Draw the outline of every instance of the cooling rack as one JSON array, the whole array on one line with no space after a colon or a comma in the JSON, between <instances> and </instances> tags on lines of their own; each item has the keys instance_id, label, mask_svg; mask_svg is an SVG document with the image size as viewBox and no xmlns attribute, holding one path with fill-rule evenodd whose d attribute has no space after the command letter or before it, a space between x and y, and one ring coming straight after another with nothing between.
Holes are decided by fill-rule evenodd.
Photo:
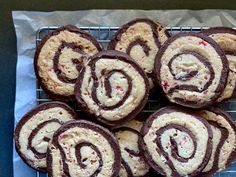
<instances>
[{"instance_id":1,"label":"cooling rack","mask_svg":"<svg viewBox=\"0 0 236 177\"><path fill-rule=\"evenodd\" d=\"M106 48L108 43L110 42L110 40L114 34L118 29L118 27L81 27L79 28L93 35L104 48ZM158 94L152 95L149 100L142 113L146 114L150 114L154 112L161 107L166 105L167 104L167 100L159 93ZM181 32L199 32L203 30L203 29L207 29L209 27L167 27L167 29L170 33L171 34L175 34ZM236 120L236 99L235 99L219 105L222 108L226 111ZM53 31L57 29L59 27L53 26L49 27L43 27L38 30L36 34L36 45L38 45L44 36ZM48 96L42 89L37 81L36 95L36 99L38 104L51 101L48 97ZM221 172L216 174L214 177L236 177L236 160L231 166L231 167ZM75 108L77 112L80 112L80 110L76 104L77 103L71 102L70 105ZM47 177L47 175L42 173L36 172L36 177Z\"/></svg>"}]
</instances>

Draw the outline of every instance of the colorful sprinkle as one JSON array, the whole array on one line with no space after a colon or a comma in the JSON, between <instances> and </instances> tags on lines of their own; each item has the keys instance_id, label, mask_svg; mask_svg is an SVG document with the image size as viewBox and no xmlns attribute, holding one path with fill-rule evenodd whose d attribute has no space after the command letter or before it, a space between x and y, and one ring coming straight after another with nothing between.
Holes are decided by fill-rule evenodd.
<instances>
[{"instance_id":1,"label":"colorful sprinkle","mask_svg":"<svg viewBox=\"0 0 236 177\"><path fill-rule=\"evenodd\" d=\"M164 87L164 90L167 90L169 86L168 82L165 80L162 82L162 86Z\"/></svg>"},{"instance_id":2,"label":"colorful sprinkle","mask_svg":"<svg viewBox=\"0 0 236 177\"><path fill-rule=\"evenodd\" d=\"M199 42L199 45L202 45L206 46L208 44L206 42L202 40L202 41Z\"/></svg>"},{"instance_id":3,"label":"colorful sprinkle","mask_svg":"<svg viewBox=\"0 0 236 177\"><path fill-rule=\"evenodd\" d=\"M118 84L116 87L116 90L120 90L121 88Z\"/></svg>"}]
</instances>

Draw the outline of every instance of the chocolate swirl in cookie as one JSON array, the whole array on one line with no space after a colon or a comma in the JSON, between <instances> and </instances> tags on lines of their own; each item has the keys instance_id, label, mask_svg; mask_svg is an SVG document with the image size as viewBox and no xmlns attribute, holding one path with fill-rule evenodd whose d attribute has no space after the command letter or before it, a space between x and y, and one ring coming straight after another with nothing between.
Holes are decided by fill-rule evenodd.
<instances>
[{"instance_id":1,"label":"chocolate swirl in cookie","mask_svg":"<svg viewBox=\"0 0 236 177\"><path fill-rule=\"evenodd\" d=\"M232 29L233 28L220 27L216 27L214 28L210 28L201 32L206 35L207 35L217 42L218 44L224 51L229 64L229 73L228 77L227 84L223 92L218 99L217 102L219 102L230 99L231 98L236 98L236 30Z\"/></svg>"},{"instance_id":2,"label":"chocolate swirl in cookie","mask_svg":"<svg viewBox=\"0 0 236 177\"><path fill-rule=\"evenodd\" d=\"M156 171L163 175L171 177L194 176L200 173L202 169L206 166L210 158L212 149L212 131L207 121L200 117L195 115L191 115L188 111L182 108L172 107L167 107L161 109L149 117L143 127L141 132L142 136L139 141L140 145L145 152L144 154L147 161Z\"/></svg>"},{"instance_id":3,"label":"chocolate swirl in cookie","mask_svg":"<svg viewBox=\"0 0 236 177\"><path fill-rule=\"evenodd\" d=\"M75 86L75 96L79 106L89 114L92 115L102 122L109 125L115 125L120 124L129 119L131 119L137 115L142 109L147 101L148 97L149 87L148 80L146 75L143 71L127 54L121 52L115 51L110 50L101 52L92 57L87 64L82 70L79 76Z\"/></svg>"},{"instance_id":4,"label":"chocolate swirl in cookie","mask_svg":"<svg viewBox=\"0 0 236 177\"><path fill-rule=\"evenodd\" d=\"M191 33L180 33L170 38L163 46L158 53L155 62L155 77L170 101L187 107L198 108L205 107L214 103L221 94L226 85L229 69L226 57L216 42L209 37L200 34L189 32Z\"/></svg>"},{"instance_id":5,"label":"chocolate swirl in cookie","mask_svg":"<svg viewBox=\"0 0 236 177\"><path fill-rule=\"evenodd\" d=\"M73 26L68 25L60 28L52 32L44 38L40 44L36 48L34 64L35 66L35 73L43 88L53 99L67 101L74 99L74 85L81 69L84 64L88 61L88 58L97 53L102 49L96 39L89 34Z\"/></svg>"},{"instance_id":6,"label":"chocolate swirl in cookie","mask_svg":"<svg viewBox=\"0 0 236 177\"><path fill-rule=\"evenodd\" d=\"M96 124L86 121L83 120L79 121L72 121L65 124L54 134L53 139L48 149L47 156L47 161L48 173L49 177L70 177L85 176L102 177L107 176L114 177L118 176L120 168L121 162L119 146L117 141L113 134L106 129Z\"/></svg>"},{"instance_id":7,"label":"chocolate swirl in cookie","mask_svg":"<svg viewBox=\"0 0 236 177\"><path fill-rule=\"evenodd\" d=\"M207 165L199 176L204 177L202 176L206 177L211 176L218 171L224 170L226 168L232 163L236 156L236 127L235 123L230 115L224 111L218 108L212 107L205 110L198 111L197 114L206 119L210 125L213 133L213 148L212 152L211 157Z\"/></svg>"},{"instance_id":8,"label":"chocolate swirl in cookie","mask_svg":"<svg viewBox=\"0 0 236 177\"><path fill-rule=\"evenodd\" d=\"M140 128L143 123L143 122L134 119L130 121L118 128L114 128L115 135L118 140L121 151L121 155L122 159L121 169L119 175L121 177L145 177L149 176L150 168L150 167L146 162L144 159L143 153L140 149L138 143L138 141L140 137Z\"/></svg>"},{"instance_id":9,"label":"chocolate swirl in cookie","mask_svg":"<svg viewBox=\"0 0 236 177\"><path fill-rule=\"evenodd\" d=\"M154 63L155 57L158 51L161 46L170 36L166 29L160 24L149 19L135 19L122 26L117 32L109 44L108 49L118 50L126 53L130 55L144 70L151 79L154 67ZM151 84L152 86L152 80L150 79Z\"/></svg>"},{"instance_id":10,"label":"chocolate swirl in cookie","mask_svg":"<svg viewBox=\"0 0 236 177\"><path fill-rule=\"evenodd\" d=\"M54 132L64 123L77 118L77 115L75 111L65 104L60 102L48 102L50 103L45 103L38 106L33 109L26 114L20 121L17 125L15 131L15 139L16 149L18 153L25 162L31 167L42 172L46 172L46 153L48 145L52 137Z\"/></svg>"}]
</instances>

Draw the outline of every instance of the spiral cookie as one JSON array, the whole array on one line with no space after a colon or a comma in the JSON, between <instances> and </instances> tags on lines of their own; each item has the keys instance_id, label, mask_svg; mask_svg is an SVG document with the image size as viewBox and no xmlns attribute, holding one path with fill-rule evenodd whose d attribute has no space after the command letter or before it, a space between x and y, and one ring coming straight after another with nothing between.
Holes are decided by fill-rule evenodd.
<instances>
[{"instance_id":1,"label":"spiral cookie","mask_svg":"<svg viewBox=\"0 0 236 177\"><path fill-rule=\"evenodd\" d=\"M213 132L213 148L212 152L211 157L207 165L203 170L203 173L198 176L212 176L215 172L223 170L229 166L235 158L236 156L235 150L236 148L236 126L230 115L218 108L210 108L207 110L203 110L199 112L198 113L209 122L210 125Z\"/></svg>"},{"instance_id":2,"label":"spiral cookie","mask_svg":"<svg viewBox=\"0 0 236 177\"><path fill-rule=\"evenodd\" d=\"M141 177L148 176L149 171L150 169L149 165L145 162L143 155L143 154L140 150L138 144L138 140L140 137L140 132L139 132L141 128L142 122L136 120L132 120L127 123L121 127L114 129L115 135L117 137L121 151L121 155L122 159L121 169L119 175L119 177ZM132 128L129 127L134 127Z\"/></svg>"},{"instance_id":3,"label":"spiral cookie","mask_svg":"<svg viewBox=\"0 0 236 177\"><path fill-rule=\"evenodd\" d=\"M201 34L191 32L189 33L180 33L172 37L163 45L158 54L155 61L155 76L169 100L172 102L188 107L197 108L205 107L214 103L221 94L226 85L229 68L228 67L228 63L223 51L220 48L215 41L208 37Z\"/></svg>"},{"instance_id":4,"label":"spiral cookie","mask_svg":"<svg viewBox=\"0 0 236 177\"><path fill-rule=\"evenodd\" d=\"M36 75L42 86L49 96L56 100L69 101L74 99L74 85L79 74L80 70L89 57L99 52L101 48L99 44L94 37L87 33L73 26L69 26L62 27L51 33L43 39L41 43L37 46L35 54L35 58L34 62L35 70Z\"/></svg>"},{"instance_id":5,"label":"spiral cookie","mask_svg":"<svg viewBox=\"0 0 236 177\"><path fill-rule=\"evenodd\" d=\"M148 98L149 86L147 77L141 68L126 54L121 52L115 51L109 50L111 51L103 51L97 54L91 58L85 67L84 67L79 76L75 86L75 96L77 101L79 105L83 110L97 118L100 121L109 125L115 125L120 124L127 120L131 119L137 115L142 109L146 103Z\"/></svg>"},{"instance_id":6,"label":"spiral cookie","mask_svg":"<svg viewBox=\"0 0 236 177\"><path fill-rule=\"evenodd\" d=\"M49 177L63 177L67 176L74 177L82 176L105 177L114 177L118 176L120 168L121 162L119 146L117 141L113 134L106 129L96 124L86 121L83 120L79 121L72 121L65 124L54 134L52 142L48 148L47 157L48 173Z\"/></svg>"},{"instance_id":7,"label":"spiral cookie","mask_svg":"<svg viewBox=\"0 0 236 177\"><path fill-rule=\"evenodd\" d=\"M140 139L140 145L145 152L144 154L147 161L157 172L168 177L193 176L199 174L209 161L212 149L212 131L207 121L202 118L198 116L192 115L182 108L167 107L161 109L149 117L145 123L143 127L141 132L142 136Z\"/></svg>"},{"instance_id":8,"label":"spiral cookie","mask_svg":"<svg viewBox=\"0 0 236 177\"><path fill-rule=\"evenodd\" d=\"M33 109L24 116L17 125L15 131L15 141L16 149L18 153L25 162L31 167L42 172L46 172L46 153L48 144L52 137L54 132L64 123L77 118L77 115L75 111L65 104L60 102L48 102L50 103L45 103L38 106Z\"/></svg>"},{"instance_id":9,"label":"spiral cookie","mask_svg":"<svg viewBox=\"0 0 236 177\"><path fill-rule=\"evenodd\" d=\"M211 28L203 31L203 34L205 34L215 40L224 51L229 64L229 73L228 77L227 84L223 92L220 96L217 101L219 102L225 100L227 100L231 98L236 98L236 32L235 30L231 28L219 27L214 27L216 28Z\"/></svg>"},{"instance_id":10,"label":"spiral cookie","mask_svg":"<svg viewBox=\"0 0 236 177\"><path fill-rule=\"evenodd\" d=\"M166 29L160 24L153 21L149 19L136 19L124 25L119 29L111 41L108 46L109 49L112 49L124 52L128 54L142 67L149 77L151 77L153 72L154 64L155 57L158 51L161 46L170 36Z\"/></svg>"}]
</instances>

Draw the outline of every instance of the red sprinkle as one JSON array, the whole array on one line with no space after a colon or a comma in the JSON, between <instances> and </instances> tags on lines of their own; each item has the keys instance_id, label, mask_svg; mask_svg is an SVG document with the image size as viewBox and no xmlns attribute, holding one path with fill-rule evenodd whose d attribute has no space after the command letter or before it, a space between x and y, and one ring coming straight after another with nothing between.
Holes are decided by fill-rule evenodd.
<instances>
[{"instance_id":1,"label":"red sprinkle","mask_svg":"<svg viewBox=\"0 0 236 177\"><path fill-rule=\"evenodd\" d=\"M118 84L116 87L116 90L120 90L121 88Z\"/></svg>"},{"instance_id":2,"label":"red sprinkle","mask_svg":"<svg viewBox=\"0 0 236 177\"><path fill-rule=\"evenodd\" d=\"M199 42L199 45L202 45L206 46L208 44L206 42L202 40L202 41Z\"/></svg>"},{"instance_id":3,"label":"red sprinkle","mask_svg":"<svg viewBox=\"0 0 236 177\"><path fill-rule=\"evenodd\" d=\"M167 90L169 86L168 82L165 80L162 82L162 86L164 87L164 90Z\"/></svg>"}]
</instances>

